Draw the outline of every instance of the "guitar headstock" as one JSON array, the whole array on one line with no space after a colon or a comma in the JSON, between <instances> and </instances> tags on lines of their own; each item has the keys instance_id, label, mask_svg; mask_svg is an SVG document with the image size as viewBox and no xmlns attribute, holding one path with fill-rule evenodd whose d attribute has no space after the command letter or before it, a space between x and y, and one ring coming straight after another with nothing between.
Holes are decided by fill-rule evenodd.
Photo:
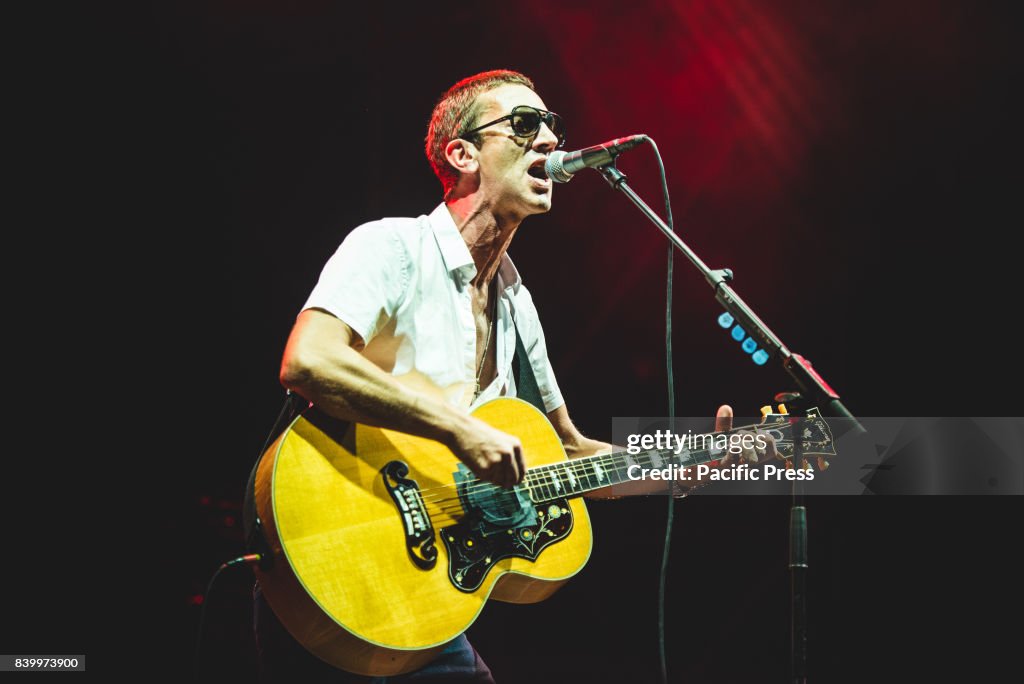
<instances>
[{"instance_id":1,"label":"guitar headstock","mask_svg":"<svg viewBox=\"0 0 1024 684\"><path fill-rule=\"evenodd\" d=\"M789 414L784 404L778 404L778 412L773 412L770 406L762 407L763 423L758 427L769 433L775 440L776 453L780 459L786 461L787 468L795 467L793 461L798 441L805 459L816 457L819 471L825 471L829 465L828 458L837 456L830 427L817 408L809 409L803 417ZM810 468L810 460L804 460L804 468Z\"/></svg>"}]
</instances>

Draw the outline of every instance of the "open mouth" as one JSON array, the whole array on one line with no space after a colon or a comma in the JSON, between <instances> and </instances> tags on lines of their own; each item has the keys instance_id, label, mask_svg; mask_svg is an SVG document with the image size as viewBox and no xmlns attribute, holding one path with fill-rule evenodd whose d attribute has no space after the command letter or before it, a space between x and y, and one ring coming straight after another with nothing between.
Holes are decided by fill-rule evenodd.
<instances>
[{"instance_id":1,"label":"open mouth","mask_svg":"<svg viewBox=\"0 0 1024 684\"><path fill-rule=\"evenodd\" d=\"M550 183L549 179L544 167L545 159L539 159L530 166L527 171L528 175L546 185Z\"/></svg>"}]
</instances>

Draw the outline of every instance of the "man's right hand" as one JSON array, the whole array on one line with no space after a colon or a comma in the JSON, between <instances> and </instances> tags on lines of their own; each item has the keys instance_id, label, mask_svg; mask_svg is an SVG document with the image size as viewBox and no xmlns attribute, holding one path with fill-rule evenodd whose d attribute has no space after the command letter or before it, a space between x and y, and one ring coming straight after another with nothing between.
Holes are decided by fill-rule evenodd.
<instances>
[{"instance_id":1,"label":"man's right hand","mask_svg":"<svg viewBox=\"0 0 1024 684\"><path fill-rule=\"evenodd\" d=\"M455 433L449 446L455 455L464 463L481 479L505 488L511 488L523 480L526 470L521 441L516 437L501 431L476 418L470 416L466 425Z\"/></svg>"}]
</instances>

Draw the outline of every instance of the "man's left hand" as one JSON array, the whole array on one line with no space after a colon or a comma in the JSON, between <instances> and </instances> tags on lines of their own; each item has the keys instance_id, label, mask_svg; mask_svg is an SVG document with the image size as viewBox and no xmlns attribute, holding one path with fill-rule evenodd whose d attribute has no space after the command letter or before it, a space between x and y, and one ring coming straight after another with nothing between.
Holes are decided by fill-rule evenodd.
<instances>
[{"instance_id":1,"label":"man's left hand","mask_svg":"<svg viewBox=\"0 0 1024 684\"><path fill-rule=\"evenodd\" d=\"M776 449L774 440L768 432L761 430L743 430L735 434L752 436L753 440L742 440L753 444L750 448L741 445L741 451L736 453L727 449L727 455L719 462L723 466L731 466L743 464L756 465L772 459L776 457ZM732 430L733 422L733 411L729 405L721 405L716 413L715 432L721 432ZM763 440L764 448L757 446Z\"/></svg>"}]
</instances>

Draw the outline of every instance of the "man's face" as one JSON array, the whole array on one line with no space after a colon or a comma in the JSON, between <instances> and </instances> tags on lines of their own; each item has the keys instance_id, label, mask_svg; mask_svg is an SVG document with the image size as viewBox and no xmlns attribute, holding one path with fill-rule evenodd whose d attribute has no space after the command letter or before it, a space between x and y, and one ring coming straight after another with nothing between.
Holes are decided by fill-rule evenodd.
<instances>
[{"instance_id":1,"label":"man's face","mask_svg":"<svg viewBox=\"0 0 1024 684\"><path fill-rule=\"evenodd\" d=\"M528 215L549 211L551 207L552 183L543 172L543 164L548 154L557 148L558 139L543 122L538 132L528 137L516 136L508 120L479 131L479 156L480 190L489 201L495 214L506 214L520 220ZM515 106L526 105L545 110L546 106L537 94L528 87L517 84L506 84L481 94L478 100L480 106L475 125L481 125L509 114Z\"/></svg>"}]
</instances>

